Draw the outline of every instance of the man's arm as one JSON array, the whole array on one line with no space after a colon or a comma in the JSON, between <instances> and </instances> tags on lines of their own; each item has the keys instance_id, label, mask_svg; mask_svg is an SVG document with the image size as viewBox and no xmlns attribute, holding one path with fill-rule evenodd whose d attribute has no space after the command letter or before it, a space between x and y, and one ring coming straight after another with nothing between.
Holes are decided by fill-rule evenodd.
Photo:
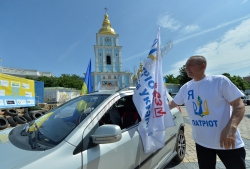
<instances>
[{"instance_id":1,"label":"man's arm","mask_svg":"<svg viewBox=\"0 0 250 169\"><path fill-rule=\"evenodd\" d=\"M245 111L245 106L241 98L238 98L230 103L232 107L232 115L229 121L224 129L222 130L220 140L220 147L222 148L229 149L232 147L233 150L235 148L236 130L241 120L243 119Z\"/></svg>"},{"instance_id":2,"label":"man's arm","mask_svg":"<svg viewBox=\"0 0 250 169\"><path fill-rule=\"evenodd\" d=\"M172 100L168 102L170 109L170 110L177 106L179 106Z\"/></svg>"}]
</instances>

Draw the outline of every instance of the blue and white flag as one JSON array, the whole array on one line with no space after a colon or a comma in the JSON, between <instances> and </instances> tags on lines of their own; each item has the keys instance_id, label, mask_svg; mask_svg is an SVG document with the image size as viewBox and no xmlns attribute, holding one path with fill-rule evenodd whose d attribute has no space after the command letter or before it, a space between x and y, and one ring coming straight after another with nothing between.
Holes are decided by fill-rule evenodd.
<instances>
[{"instance_id":1,"label":"blue and white flag","mask_svg":"<svg viewBox=\"0 0 250 169\"><path fill-rule=\"evenodd\" d=\"M143 142L144 150L145 154L150 153L160 148L164 147L166 141L165 136L165 129L168 127L175 126L174 121L169 107L166 93L166 89L164 85L162 73L162 61L160 45L160 28L154 41L142 71L139 77L138 84L136 87L135 92L133 96L133 101L141 118L141 121L138 127L139 133Z\"/></svg>"}]
</instances>

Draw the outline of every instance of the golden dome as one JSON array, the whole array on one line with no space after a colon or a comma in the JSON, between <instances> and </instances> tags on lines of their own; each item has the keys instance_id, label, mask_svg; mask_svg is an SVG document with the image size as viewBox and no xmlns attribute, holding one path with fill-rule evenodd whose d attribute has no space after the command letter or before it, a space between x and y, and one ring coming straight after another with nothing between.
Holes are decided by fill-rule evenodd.
<instances>
[{"instance_id":1,"label":"golden dome","mask_svg":"<svg viewBox=\"0 0 250 169\"><path fill-rule=\"evenodd\" d=\"M137 77L134 73L133 80L137 80Z\"/></svg>"},{"instance_id":2,"label":"golden dome","mask_svg":"<svg viewBox=\"0 0 250 169\"><path fill-rule=\"evenodd\" d=\"M99 31L98 33L101 34L114 34L112 35L116 34L114 30L111 26L110 22L108 18L108 15L106 14L105 13L103 22L102 27Z\"/></svg>"},{"instance_id":3,"label":"golden dome","mask_svg":"<svg viewBox=\"0 0 250 169\"><path fill-rule=\"evenodd\" d=\"M138 69L137 76L139 77L143 69L143 65L140 61L140 68Z\"/></svg>"}]
</instances>

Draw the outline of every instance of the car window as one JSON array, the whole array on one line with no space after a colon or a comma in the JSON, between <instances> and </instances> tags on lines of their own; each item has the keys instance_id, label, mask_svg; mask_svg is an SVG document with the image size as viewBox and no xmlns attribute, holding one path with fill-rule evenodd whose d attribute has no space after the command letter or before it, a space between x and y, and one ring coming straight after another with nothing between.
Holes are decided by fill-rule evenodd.
<instances>
[{"instance_id":1,"label":"car window","mask_svg":"<svg viewBox=\"0 0 250 169\"><path fill-rule=\"evenodd\" d=\"M120 126L121 129L128 128L136 124L141 121L140 117L134 104L132 99L132 95L130 96L126 96L120 99L114 104L110 107L110 108L103 116L99 121L99 125L111 124L115 124Z\"/></svg>"},{"instance_id":2,"label":"car window","mask_svg":"<svg viewBox=\"0 0 250 169\"><path fill-rule=\"evenodd\" d=\"M29 131L30 132L36 132L38 129L42 134L39 139L40 143L55 145L59 143L75 128L102 102L109 96L103 95L84 95L70 101L52 110L40 118L36 120L34 124L30 126Z\"/></svg>"}]
</instances>

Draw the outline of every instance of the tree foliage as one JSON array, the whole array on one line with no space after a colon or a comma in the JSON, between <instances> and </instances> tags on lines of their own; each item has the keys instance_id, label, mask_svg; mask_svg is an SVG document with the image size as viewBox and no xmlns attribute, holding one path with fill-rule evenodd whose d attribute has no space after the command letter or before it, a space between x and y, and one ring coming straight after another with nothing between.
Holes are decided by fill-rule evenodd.
<instances>
[{"instance_id":1,"label":"tree foliage","mask_svg":"<svg viewBox=\"0 0 250 169\"><path fill-rule=\"evenodd\" d=\"M230 79L232 82L233 83L241 90L245 91L245 90L250 88L250 84L249 86L250 83L245 82L240 76L234 76L236 75L232 76L228 73L224 73L221 75L223 75Z\"/></svg>"},{"instance_id":2,"label":"tree foliage","mask_svg":"<svg viewBox=\"0 0 250 169\"><path fill-rule=\"evenodd\" d=\"M174 77L174 75L172 74L168 75L165 76L166 80L167 83L178 84L179 84L179 79Z\"/></svg>"},{"instance_id":3,"label":"tree foliage","mask_svg":"<svg viewBox=\"0 0 250 169\"><path fill-rule=\"evenodd\" d=\"M78 76L74 74L72 75L67 74L63 74L59 77L46 77L44 76L36 78L37 79L30 77L25 77L28 79L39 81L43 81L44 83L44 87L58 87L73 88L78 90L82 90L81 89L83 82L83 80Z\"/></svg>"},{"instance_id":4,"label":"tree foliage","mask_svg":"<svg viewBox=\"0 0 250 169\"><path fill-rule=\"evenodd\" d=\"M191 80L190 76L189 78L186 72L185 65L183 65L179 70L180 75L176 77L180 78L179 79L180 84L181 86L185 84L187 82Z\"/></svg>"},{"instance_id":5,"label":"tree foliage","mask_svg":"<svg viewBox=\"0 0 250 169\"><path fill-rule=\"evenodd\" d=\"M191 78L189 78L187 74L185 69L185 65L184 65L179 69L179 73L181 73L176 77L175 78L173 74L167 75L164 77L167 79L167 83L178 84L183 85L187 82L191 80ZM245 82L242 77L238 76L232 76L228 73L224 73L221 75L223 75L230 79L232 83L236 85L240 90L244 91L248 89L250 89L250 82Z\"/></svg>"}]
</instances>

